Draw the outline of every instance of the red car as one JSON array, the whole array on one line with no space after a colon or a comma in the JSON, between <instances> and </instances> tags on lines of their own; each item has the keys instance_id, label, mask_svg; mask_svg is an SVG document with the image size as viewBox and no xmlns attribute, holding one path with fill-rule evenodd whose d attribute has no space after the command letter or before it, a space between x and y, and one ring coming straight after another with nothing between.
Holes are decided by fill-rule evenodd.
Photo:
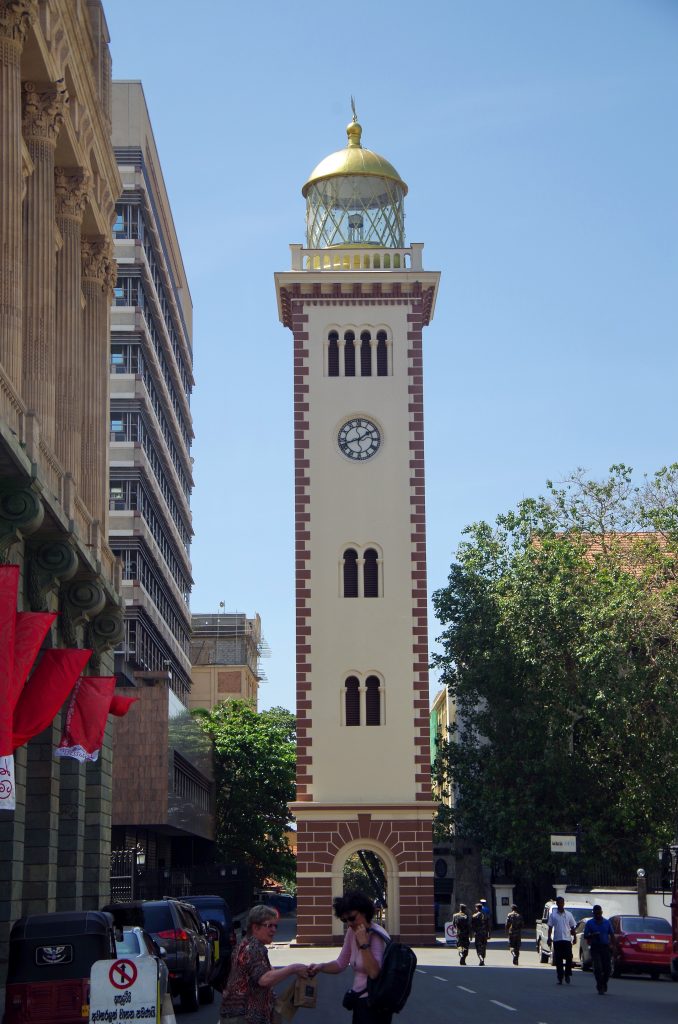
<instances>
[{"instance_id":1,"label":"red car","mask_svg":"<svg viewBox=\"0 0 678 1024\"><path fill-rule=\"evenodd\" d=\"M672 950L672 934L671 923L662 918L627 915L620 915L609 918L616 936L616 947L612 955L612 973L615 978L626 972L636 972L649 973L652 979L657 979L660 973L670 973Z\"/></svg>"}]
</instances>

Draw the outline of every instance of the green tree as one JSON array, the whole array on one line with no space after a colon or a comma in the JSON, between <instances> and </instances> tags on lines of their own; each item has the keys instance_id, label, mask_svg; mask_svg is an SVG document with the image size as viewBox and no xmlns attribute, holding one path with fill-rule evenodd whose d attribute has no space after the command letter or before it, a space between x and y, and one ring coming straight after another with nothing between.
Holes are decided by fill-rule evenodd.
<instances>
[{"instance_id":1,"label":"green tree","mask_svg":"<svg viewBox=\"0 0 678 1024\"><path fill-rule=\"evenodd\" d=\"M259 884L268 876L285 883L293 882L296 868L295 859L285 834L291 823L288 803L294 799L296 755L295 741L296 719L292 713L280 707L258 713L251 702L235 699L220 703L210 711L199 709L193 713L201 727L213 740L215 751L215 773L217 793L217 843L220 854L226 861L243 862L251 866Z\"/></svg>"},{"instance_id":2,"label":"green tree","mask_svg":"<svg viewBox=\"0 0 678 1024\"><path fill-rule=\"evenodd\" d=\"M482 521L467 528L445 587L434 595L435 610L444 628L441 653L434 658L457 705L457 727L436 760L435 771L442 789L455 787L455 808L442 810L436 827L441 834L453 829L478 843L487 856L508 858L527 871L556 870L549 851L549 833L582 827L584 864L601 863L627 869L656 862L657 850L675 836L678 806L678 464L635 487L628 467L615 465L602 483L590 480L579 470L560 489L549 483L547 497L523 500L514 511L498 517L494 528Z\"/></svg>"}]
</instances>

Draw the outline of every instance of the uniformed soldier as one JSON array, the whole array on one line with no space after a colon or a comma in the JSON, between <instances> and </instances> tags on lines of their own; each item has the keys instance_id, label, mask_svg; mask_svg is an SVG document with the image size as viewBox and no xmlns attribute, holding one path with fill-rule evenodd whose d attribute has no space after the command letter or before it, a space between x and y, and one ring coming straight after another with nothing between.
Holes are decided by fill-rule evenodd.
<instances>
[{"instance_id":1,"label":"uniformed soldier","mask_svg":"<svg viewBox=\"0 0 678 1024\"><path fill-rule=\"evenodd\" d=\"M460 903L458 912L453 915L452 921L455 928L457 940L457 948L459 953L460 965L465 965L469 951L470 943L471 919L465 904Z\"/></svg>"},{"instance_id":2,"label":"uniformed soldier","mask_svg":"<svg viewBox=\"0 0 678 1024\"><path fill-rule=\"evenodd\" d=\"M521 943L522 930L524 923L522 916L519 912L517 905L513 904L511 908L511 912L507 915L506 924L506 932L508 936L508 940L509 948L512 954L514 965L518 965Z\"/></svg>"},{"instance_id":3,"label":"uniformed soldier","mask_svg":"<svg viewBox=\"0 0 678 1024\"><path fill-rule=\"evenodd\" d=\"M475 908L476 910L472 917L472 927L475 938L475 946L479 961L480 966L484 965L488 940L490 931L488 917L483 911L481 903L477 903Z\"/></svg>"}]
</instances>

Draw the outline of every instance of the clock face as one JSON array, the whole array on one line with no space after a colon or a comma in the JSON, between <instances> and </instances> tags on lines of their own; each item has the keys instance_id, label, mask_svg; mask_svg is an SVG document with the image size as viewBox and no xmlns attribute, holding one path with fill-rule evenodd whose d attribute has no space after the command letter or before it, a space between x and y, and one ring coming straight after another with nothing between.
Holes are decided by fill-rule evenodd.
<instances>
[{"instance_id":1,"label":"clock face","mask_svg":"<svg viewBox=\"0 0 678 1024\"><path fill-rule=\"evenodd\" d=\"M342 453L351 460L358 461L364 461L375 455L381 444L381 437L379 429L371 420L357 416L345 422L338 431L338 444Z\"/></svg>"}]
</instances>

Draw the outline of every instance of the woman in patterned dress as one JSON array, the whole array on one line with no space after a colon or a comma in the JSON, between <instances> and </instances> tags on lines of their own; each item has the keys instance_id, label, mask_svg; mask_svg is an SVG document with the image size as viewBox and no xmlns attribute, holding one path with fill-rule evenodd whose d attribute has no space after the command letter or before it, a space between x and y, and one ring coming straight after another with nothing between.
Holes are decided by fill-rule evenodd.
<instances>
[{"instance_id":1,"label":"woman in patterned dress","mask_svg":"<svg viewBox=\"0 0 678 1024\"><path fill-rule=\"evenodd\" d=\"M223 993L220 1011L220 1024L274 1024L275 998L273 986L293 975L308 977L308 970L305 964L296 963L280 968L272 968L266 947L273 940L278 922L278 912L269 906L257 905L249 912L245 937L233 952L229 977Z\"/></svg>"}]
</instances>

